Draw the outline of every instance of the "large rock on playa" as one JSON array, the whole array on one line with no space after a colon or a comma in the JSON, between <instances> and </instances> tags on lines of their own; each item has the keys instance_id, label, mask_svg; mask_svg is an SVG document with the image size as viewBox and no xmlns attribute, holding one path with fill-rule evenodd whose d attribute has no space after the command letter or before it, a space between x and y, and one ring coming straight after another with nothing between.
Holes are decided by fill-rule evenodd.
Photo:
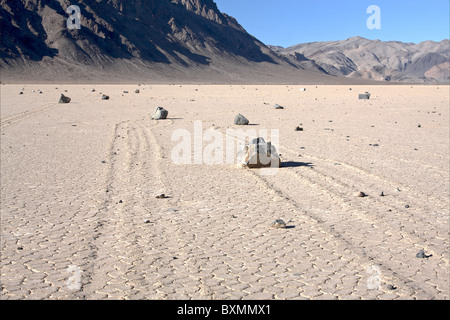
<instances>
[{"instance_id":1,"label":"large rock on playa","mask_svg":"<svg viewBox=\"0 0 450 320\"><path fill-rule=\"evenodd\" d=\"M254 168L258 168L281 167L281 161L276 149L270 142L267 142L261 137L254 139L248 144L244 146L240 153L240 155L242 158L240 165L242 167Z\"/></svg>"},{"instance_id":2,"label":"large rock on playa","mask_svg":"<svg viewBox=\"0 0 450 320\"><path fill-rule=\"evenodd\" d=\"M155 120L161 120L166 119L168 115L168 111L165 109L161 107L157 107L154 112L151 118Z\"/></svg>"},{"instance_id":3,"label":"large rock on playa","mask_svg":"<svg viewBox=\"0 0 450 320\"><path fill-rule=\"evenodd\" d=\"M249 120L244 116L240 114L236 115L236 116L234 120L234 124L237 125L247 125L249 124Z\"/></svg>"},{"instance_id":4,"label":"large rock on playa","mask_svg":"<svg viewBox=\"0 0 450 320\"><path fill-rule=\"evenodd\" d=\"M61 94L61 96L59 100L59 103L69 103L71 100L71 98L66 96L63 94Z\"/></svg>"}]
</instances>

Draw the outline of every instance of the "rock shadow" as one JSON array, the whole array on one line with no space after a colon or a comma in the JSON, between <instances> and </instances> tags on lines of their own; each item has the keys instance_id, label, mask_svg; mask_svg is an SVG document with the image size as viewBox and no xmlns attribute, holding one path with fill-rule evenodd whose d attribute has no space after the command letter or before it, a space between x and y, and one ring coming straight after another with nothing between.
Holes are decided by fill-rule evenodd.
<instances>
[{"instance_id":1,"label":"rock shadow","mask_svg":"<svg viewBox=\"0 0 450 320\"><path fill-rule=\"evenodd\" d=\"M281 168L285 168L302 167L313 167L313 164L308 162L304 162L290 161L285 161L287 162L282 162L281 167Z\"/></svg>"}]
</instances>

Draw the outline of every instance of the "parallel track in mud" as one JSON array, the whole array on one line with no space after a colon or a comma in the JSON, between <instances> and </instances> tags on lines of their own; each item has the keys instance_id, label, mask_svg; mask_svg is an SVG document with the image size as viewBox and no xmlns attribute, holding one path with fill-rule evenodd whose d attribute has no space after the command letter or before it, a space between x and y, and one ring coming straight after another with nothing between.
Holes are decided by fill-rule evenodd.
<instances>
[{"instance_id":1,"label":"parallel track in mud","mask_svg":"<svg viewBox=\"0 0 450 320\"><path fill-rule=\"evenodd\" d=\"M276 238L268 238L254 231L269 222L263 208L254 207L255 212L242 218L254 226L249 228L237 223L226 225L227 217L218 207L223 202L210 197L192 200L202 202L193 209L186 199L157 200L154 196L158 192L174 195L192 187L189 181L170 171L176 167L168 160L168 149L163 148L155 131L173 124L171 120L162 125L157 122L125 121L115 125L109 150L107 179L105 183L105 200L97 215L98 225L91 249L91 262L87 270L81 295L89 296L156 299L186 298L213 299L235 294L237 288L244 288L243 295L253 296L253 290L271 291L270 287L258 289L264 281L276 284L279 291L286 290L271 273L264 273L267 264L277 269L282 265L277 255L288 261L287 269L298 268L300 261L308 258L311 262L304 262L305 275L323 276L325 281L318 284L312 280L304 279L297 283L297 290L306 296L313 290L316 295L326 291L327 282L336 281L341 284L355 277L349 271L354 263L361 273L368 267L375 266L380 269L384 285L390 283L401 288L393 293L398 296L430 299L448 296L445 288L435 285L439 273L448 267L448 260L442 250L448 246L447 240L437 237L433 243L427 244L428 236L413 231L425 222L425 228L432 229L433 225L427 223L425 214L401 209L406 200L414 207L414 198L403 194L383 197L355 198L352 194L356 185L375 193L374 180L387 186L399 185L394 181L379 177L365 170L340 162L340 166L334 167L334 159L326 159L310 155L306 157L315 167L295 166L277 169L276 176L262 176L255 171L219 166L211 177L213 186L202 180L198 190L189 190L196 198L210 188L219 188L218 178L242 176L253 193L271 202L269 208L275 207L285 211L285 219L300 228L290 233L290 243L282 247L274 242ZM423 248L439 260L416 261L415 253ZM212 234L206 230L213 224L223 225L228 234ZM196 179L191 174L198 170L207 174L205 167L187 166L186 173L190 179ZM365 277L360 275L352 287L356 292L365 286ZM234 208L245 205L242 199L227 205L227 212L237 212ZM330 261L323 260L321 250L330 252ZM254 241L266 243L253 246L245 243L254 237ZM304 246L305 251L297 256L291 251ZM284 153L295 158L294 153L285 148ZM369 206L377 206L376 210L369 215ZM177 212L167 211L168 206L177 208ZM233 258L243 254L243 259L238 262ZM386 294L387 289L382 287L379 294ZM225 244L229 249L223 249L220 244ZM265 258L275 262L262 262ZM207 214L211 209L215 214ZM431 204L426 208L433 209Z\"/></svg>"},{"instance_id":2,"label":"parallel track in mud","mask_svg":"<svg viewBox=\"0 0 450 320\"><path fill-rule=\"evenodd\" d=\"M59 104L51 103L49 104L45 104L35 108L30 109L20 113L3 118L0 121L0 129L2 129L8 127L26 119L31 117L42 113L53 109L59 106Z\"/></svg>"},{"instance_id":3,"label":"parallel track in mud","mask_svg":"<svg viewBox=\"0 0 450 320\"><path fill-rule=\"evenodd\" d=\"M307 155L304 159L315 165L310 167L305 165L291 168L270 169L276 171L277 179L272 180L270 175L261 175L249 170L250 175L280 197L293 204L301 212L314 220L331 235L351 246L362 258L372 262L400 280L413 291L420 294L428 299L434 297L436 288L433 284L423 283L419 284L414 282L413 276L421 272L435 275L434 264L411 270L411 266L404 266L405 261L416 259L415 254L420 248L431 254L439 257L445 266L449 265L448 258L445 254L449 238L445 238L446 228L442 227L434 242L428 244L429 234L421 234L418 230L425 229L432 231L436 225L425 220L436 207L429 206L411 196L397 195L385 197L371 196L370 204L361 203L366 199L356 200L354 194L358 187L369 186L375 194L376 190L373 186L374 181L390 185L392 189L400 184L375 175L368 171L340 161ZM308 197L317 197L317 208L302 208L301 196ZM445 207L449 205L443 199L431 198L439 203L439 217L445 224ZM421 213L414 211L410 212L404 208L405 203L410 203L412 207L416 204L427 209ZM299 192L286 189L285 185L291 185L302 186ZM296 157L295 152L288 148L283 148L283 155L287 151L291 159ZM369 215L367 206L375 206L379 209ZM395 234L395 242L390 243L383 238L389 238ZM376 241L366 241L370 237ZM293 179L295 183L287 183ZM335 168L334 163L340 163ZM430 196L421 194L424 198ZM333 168L329 168L332 162Z\"/></svg>"}]
</instances>

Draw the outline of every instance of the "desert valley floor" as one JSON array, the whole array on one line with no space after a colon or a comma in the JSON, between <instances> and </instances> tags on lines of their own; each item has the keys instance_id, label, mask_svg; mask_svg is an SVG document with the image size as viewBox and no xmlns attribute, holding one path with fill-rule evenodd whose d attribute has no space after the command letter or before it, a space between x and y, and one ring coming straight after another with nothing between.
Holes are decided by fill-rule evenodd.
<instances>
[{"instance_id":1,"label":"desert valley floor","mask_svg":"<svg viewBox=\"0 0 450 320\"><path fill-rule=\"evenodd\" d=\"M1 93L1 299L420 299L449 299L449 87L436 85L370 86L305 86L306 92L292 85L81 85L3 84ZM250 120L250 125L239 128L278 139L277 148L284 166L267 170L237 168L236 164L195 162L195 149L204 155L210 148L212 139L194 147L195 131L223 138L223 144L236 142L228 135L239 112ZM181 145L174 133L192 133L192 163L178 164L173 161L173 150ZM157 105L170 111L167 120L150 120ZM288 228L270 228L275 219L284 219ZM62 92L73 100L67 104L57 103ZM358 93L371 92L371 100L358 100ZM101 100L102 93L108 95L110 100ZM285 107L281 110L274 109L275 103ZM155 198L162 192L167 198ZM368 196L358 198L359 191Z\"/></svg>"}]
</instances>

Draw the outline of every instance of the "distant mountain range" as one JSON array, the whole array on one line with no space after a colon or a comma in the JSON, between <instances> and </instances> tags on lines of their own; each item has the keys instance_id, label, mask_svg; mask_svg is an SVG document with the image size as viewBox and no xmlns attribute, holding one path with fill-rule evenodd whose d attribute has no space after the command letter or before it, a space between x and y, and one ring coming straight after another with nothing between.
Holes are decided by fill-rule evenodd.
<instances>
[{"instance_id":1,"label":"distant mountain range","mask_svg":"<svg viewBox=\"0 0 450 320\"><path fill-rule=\"evenodd\" d=\"M64 0L0 0L0 73L3 82L38 81L55 82L90 81L115 82L119 81L186 82L244 82L248 83L297 82L308 82L329 83L337 80L328 76L301 70L245 31L234 18L220 12L214 0L76 0L81 12L81 29L70 30L66 25L69 15L66 11L71 2Z\"/></svg>"},{"instance_id":2,"label":"distant mountain range","mask_svg":"<svg viewBox=\"0 0 450 320\"><path fill-rule=\"evenodd\" d=\"M70 30L66 25L69 15L66 11L71 2L66 0L0 0L0 75L3 82L37 81L54 82L130 82L141 81L164 82L253 83L353 83L366 80L412 81L428 82L449 80L449 41L436 42L425 42L416 45L397 42L372 41L357 37L343 41L310 43L287 48L267 46L251 35L233 18L221 12L213 0L76 0L81 12L81 29Z\"/></svg>"},{"instance_id":3,"label":"distant mountain range","mask_svg":"<svg viewBox=\"0 0 450 320\"><path fill-rule=\"evenodd\" d=\"M346 40L338 41L305 43L286 48L275 46L269 46L276 52L283 55L292 63L313 70L331 75L384 81L441 82L450 80L450 40L446 39L440 42L427 41L416 44L391 41L370 40L360 37L353 37Z\"/></svg>"}]
</instances>

